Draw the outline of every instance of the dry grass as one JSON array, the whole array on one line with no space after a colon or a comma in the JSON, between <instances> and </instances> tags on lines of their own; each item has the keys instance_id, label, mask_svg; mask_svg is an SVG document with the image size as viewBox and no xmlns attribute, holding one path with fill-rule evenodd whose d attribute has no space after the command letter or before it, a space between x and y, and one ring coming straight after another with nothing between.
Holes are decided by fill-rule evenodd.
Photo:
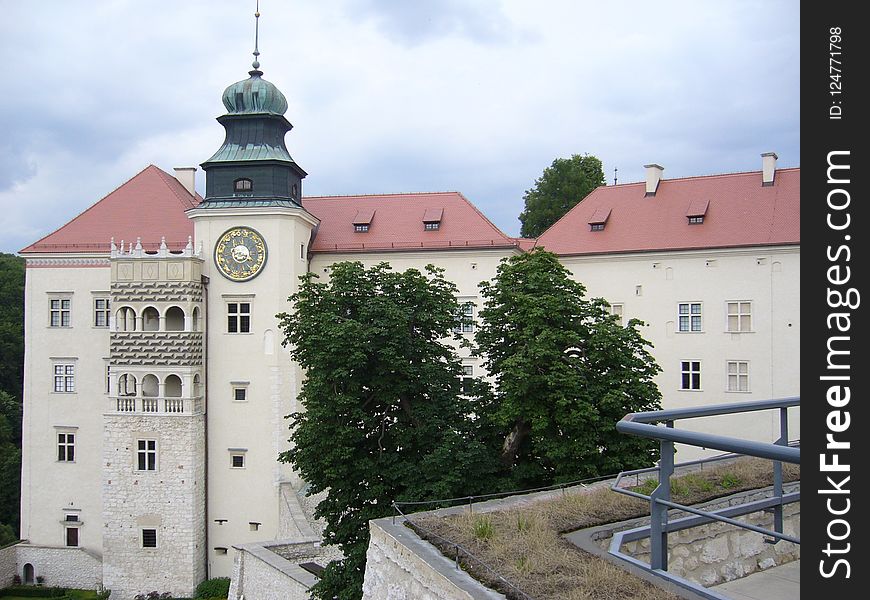
<instances>
[{"instance_id":1,"label":"dry grass","mask_svg":"<svg viewBox=\"0 0 870 600\"><path fill-rule=\"evenodd\" d=\"M576 489L563 496L496 512L477 514L466 513L444 517L430 515L412 517L419 534L440 548L447 557L454 558L456 543L488 565L535 600L677 600L677 596L656 587L595 556L582 551L562 538L562 533L648 515L648 502L600 488L590 491ZM692 504L741 491L771 485L771 462L758 459L741 459L733 463L700 470L672 479L673 500L686 504ZM470 557L460 554L463 567L483 583L503 593L511 600L521 598ZM785 481L799 479L799 466L783 464ZM647 494L656 485L647 482L637 490ZM426 530L454 543L446 543L426 534Z\"/></svg>"}]
</instances>

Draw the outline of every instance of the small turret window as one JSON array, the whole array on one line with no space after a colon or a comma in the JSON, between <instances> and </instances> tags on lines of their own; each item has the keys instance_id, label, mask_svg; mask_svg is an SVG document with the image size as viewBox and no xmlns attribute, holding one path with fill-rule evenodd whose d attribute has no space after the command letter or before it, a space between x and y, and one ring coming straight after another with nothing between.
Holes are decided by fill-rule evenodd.
<instances>
[{"instance_id":1,"label":"small turret window","mask_svg":"<svg viewBox=\"0 0 870 600\"><path fill-rule=\"evenodd\" d=\"M246 178L242 178L234 181L234 192L248 192L252 191L252 181Z\"/></svg>"}]
</instances>

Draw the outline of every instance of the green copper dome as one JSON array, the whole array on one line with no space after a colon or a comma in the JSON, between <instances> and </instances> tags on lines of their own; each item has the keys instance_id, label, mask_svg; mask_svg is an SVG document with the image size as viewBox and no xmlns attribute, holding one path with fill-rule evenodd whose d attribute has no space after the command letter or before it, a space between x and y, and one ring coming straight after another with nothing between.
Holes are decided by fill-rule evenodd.
<instances>
[{"instance_id":1,"label":"green copper dome","mask_svg":"<svg viewBox=\"0 0 870 600\"><path fill-rule=\"evenodd\" d=\"M275 85L261 78L262 72L256 69L249 72L250 78L237 82L227 87L223 93L222 100L229 114L242 114L265 113L277 115L282 115L287 111L288 105L286 98Z\"/></svg>"}]
</instances>

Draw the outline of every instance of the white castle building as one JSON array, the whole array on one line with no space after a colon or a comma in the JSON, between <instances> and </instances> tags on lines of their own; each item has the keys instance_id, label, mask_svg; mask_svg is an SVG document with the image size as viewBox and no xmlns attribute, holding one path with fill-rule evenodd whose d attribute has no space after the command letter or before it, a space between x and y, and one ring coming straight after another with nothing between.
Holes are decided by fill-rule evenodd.
<instances>
[{"instance_id":1,"label":"white castle building","mask_svg":"<svg viewBox=\"0 0 870 600\"><path fill-rule=\"evenodd\" d=\"M206 179L205 199L195 194L195 167L179 168L173 177L152 164L61 228L22 250L27 265L21 535L25 542L16 546L17 571L26 582L41 575L47 584L94 588L100 582L122 599L152 589L186 597L203 578L232 575L234 546L270 540L306 540L316 533L300 478L276 457L289 446L287 415L299 409L297 397L303 375L284 349L275 314L290 310L287 300L304 272L326 273L335 261L389 262L398 270L432 263L445 269L472 316L479 306L478 283L495 275L499 260L540 244L556 252L592 296L604 296L623 319L640 318L662 371L657 381L668 407L799 395L799 169L776 170L776 154L764 154L762 171L667 180L658 165L647 166L647 182L600 187L537 240L507 237L458 192L304 198L303 172L285 148L287 102L278 88L263 79L256 63L249 77L224 91L226 141L202 166ZM755 416L746 422L698 423L698 428L735 430L767 441L777 434L776 420ZM476 358L464 357L466 377L484 374Z\"/></svg>"}]
</instances>

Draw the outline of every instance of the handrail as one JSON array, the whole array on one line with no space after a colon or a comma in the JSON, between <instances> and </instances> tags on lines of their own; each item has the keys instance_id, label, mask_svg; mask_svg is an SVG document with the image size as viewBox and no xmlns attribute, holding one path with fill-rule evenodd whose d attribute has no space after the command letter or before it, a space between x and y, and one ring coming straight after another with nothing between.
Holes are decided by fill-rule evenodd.
<instances>
[{"instance_id":1,"label":"handrail","mask_svg":"<svg viewBox=\"0 0 870 600\"><path fill-rule=\"evenodd\" d=\"M721 595L668 572L668 534L692 523L700 524L718 521L770 536L772 544L782 540L800 544L799 538L784 533L783 505L800 500L800 493L784 494L782 462L800 464L800 448L789 446L787 409L800 406L800 397L713 405L698 407L634 413L626 415L616 426L619 432L660 440L660 458L658 466L658 485L652 493L647 495L618 487L626 473L621 473L610 488L619 493L648 500L650 504L650 525L631 531L635 539L650 537L650 561L648 565L622 552L620 548L627 532L614 535L609 553L628 562L642 567L710 599L722 599ZM675 471L674 446L676 442L773 460L773 494L771 498L750 502L741 506L711 511L706 511L672 502L670 478ZM780 434L775 443L765 443L713 434L674 429L674 422L683 419L760 411L778 409ZM764 508L772 508L774 525L772 530L738 521L730 517L751 513ZM694 515L679 526L669 522L668 509L680 509ZM664 423L663 427L652 423Z\"/></svg>"},{"instance_id":2,"label":"handrail","mask_svg":"<svg viewBox=\"0 0 870 600\"><path fill-rule=\"evenodd\" d=\"M681 430L653 425L654 422L668 422L681 419L721 415L799 406L800 397L775 400L753 401L692 408L633 413L626 415L615 427L622 433L686 444L792 463L800 464L800 449L776 444L759 442L694 431Z\"/></svg>"}]
</instances>

